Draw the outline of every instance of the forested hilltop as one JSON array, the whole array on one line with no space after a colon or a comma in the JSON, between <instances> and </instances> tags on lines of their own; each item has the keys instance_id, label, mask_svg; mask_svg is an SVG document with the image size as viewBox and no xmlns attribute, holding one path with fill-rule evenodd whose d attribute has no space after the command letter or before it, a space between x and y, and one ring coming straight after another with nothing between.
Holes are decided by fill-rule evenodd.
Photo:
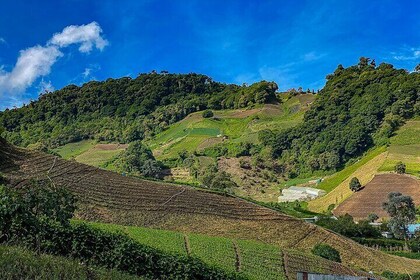
<instances>
[{"instance_id":1,"label":"forested hilltop","mask_svg":"<svg viewBox=\"0 0 420 280\"><path fill-rule=\"evenodd\" d=\"M140 75L136 78L109 79L102 82L90 82L80 87L71 85L57 91L41 95L39 99L19 109L7 110L0 113L0 125L6 129L3 135L12 143L22 146L37 144L51 148L88 138L100 141L111 141L121 143L131 143L135 141L162 146L160 142L153 143L154 137L188 115L197 111L246 108L257 107L261 104L285 102L299 92L291 91L283 98L276 83L262 81L249 86L218 83L206 75L154 73ZM420 114L420 71L410 72L403 69L396 69L390 64L382 63L378 66L370 59L362 57L357 65L345 68L340 64L332 74L327 76L327 83L307 109L303 119L285 129L285 122L281 123L274 118L264 129L258 130L258 139L245 138L237 140L218 142L202 151L189 151L191 155L187 154L181 149L168 154L180 155L177 164L172 161L171 166L185 166L185 159L196 156L227 157L251 156L259 167L289 178L299 176L309 176L319 171L331 173L362 154L372 147L387 144L389 138L405 120ZM259 114L243 120L244 128L261 121ZM221 114L213 117L213 111L203 116L219 123ZM295 111L293 106L285 106L283 110ZM187 134L191 130L185 129L178 133Z\"/></svg>"},{"instance_id":2,"label":"forested hilltop","mask_svg":"<svg viewBox=\"0 0 420 280\"><path fill-rule=\"evenodd\" d=\"M7 110L0 113L0 123L6 130L5 137L11 142L18 145L25 146L39 142L48 146L53 147L88 138L94 138L101 141L131 142L149 137L163 130L169 125L182 119L190 113L206 109L218 109L241 108L275 101L278 87L275 83L262 81L249 86L228 85L216 82L204 75L194 74L173 74L153 72L149 74L141 74L135 79L128 78L110 79L103 82L92 81L80 87L72 85L51 93L42 94L39 99L19 109Z\"/></svg>"},{"instance_id":3,"label":"forested hilltop","mask_svg":"<svg viewBox=\"0 0 420 280\"><path fill-rule=\"evenodd\" d=\"M416 71L410 73L406 70L396 69L390 64L382 63L378 66L367 58L362 57L357 65L345 68L340 64L333 74L328 75L325 87L320 91L319 96L306 113L303 121L299 126L278 132L272 131L263 131L260 138L266 146L272 147L272 156L278 158L283 171L291 177L304 173L310 173L316 170L335 170L351 159L360 155L372 146L387 144L389 138L398 127L407 119L420 114L420 66L416 67Z\"/></svg>"}]
</instances>

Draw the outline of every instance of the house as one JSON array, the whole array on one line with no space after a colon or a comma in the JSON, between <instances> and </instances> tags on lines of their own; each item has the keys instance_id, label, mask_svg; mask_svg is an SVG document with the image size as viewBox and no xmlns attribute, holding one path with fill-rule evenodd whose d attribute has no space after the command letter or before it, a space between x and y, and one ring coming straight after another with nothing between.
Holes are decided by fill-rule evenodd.
<instances>
[{"instance_id":1,"label":"house","mask_svg":"<svg viewBox=\"0 0 420 280\"><path fill-rule=\"evenodd\" d=\"M394 237L392 233L387 231L383 231L382 233L381 231L381 235L386 238L389 239Z\"/></svg>"},{"instance_id":2,"label":"house","mask_svg":"<svg viewBox=\"0 0 420 280\"><path fill-rule=\"evenodd\" d=\"M416 234L417 231L420 231L420 224L410 224L407 229L408 233L409 236L412 237Z\"/></svg>"},{"instance_id":3,"label":"house","mask_svg":"<svg viewBox=\"0 0 420 280\"><path fill-rule=\"evenodd\" d=\"M302 187L292 186L290 187L282 190L281 194L278 198L278 202L287 202L302 201L306 201L311 200L324 195L327 193L323 190L310 187Z\"/></svg>"}]
</instances>

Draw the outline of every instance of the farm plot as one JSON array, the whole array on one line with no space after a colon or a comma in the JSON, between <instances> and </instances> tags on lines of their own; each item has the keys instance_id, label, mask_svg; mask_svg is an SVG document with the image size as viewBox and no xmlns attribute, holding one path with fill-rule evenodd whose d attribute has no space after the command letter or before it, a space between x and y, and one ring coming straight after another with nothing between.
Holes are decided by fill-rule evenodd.
<instances>
[{"instance_id":1,"label":"farm plot","mask_svg":"<svg viewBox=\"0 0 420 280\"><path fill-rule=\"evenodd\" d=\"M390 192L399 192L405 195L408 195L412 197L416 205L420 205L420 186L418 180L406 175L390 174L378 174L362 190L357 192L338 206L333 212L337 216L343 215L347 213L353 216L355 220L366 219L370 213L375 213L381 218L389 218L388 214L382 208L382 204L387 201L387 197Z\"/></svg>"},{"instance_id":2,"label":"farm plot","mask_svg":"<svg viewBox=\"0 0 420 280\"><path fill-rule=\"evenodd\" d=\"M407 168L406 172L412 175L420 177L420 120L413 120L408 122L398 130L395 136L390 139L389 153L387 158L381 167L379 171L393 171L396 163L401 161L405 163Z\"/></svg>"},{"instance_id":3,"label":"farm plot","mask_svg":"<svg viewBox=\"0 0 420 280\"><path fill-rule=\"evenodd\" d=\"M420 261L406 259L402 269L398 257L387 255L375 250L368 249L350 240L300 220L231 196L196 190L187 186L167 184L128 177L72 161L67 161L47 154L16 148L0 140L0 171L15 186L19 187L30 183L32 179L51 181L57 186L65 187L78 197L79 203L78 217L89 220L110 222L125 225L132 225L178 231L186 233L204 234L233 239L252 239L279 246L283 249L294 248L309 252L314 245L320 242L330 243L334 240L334 246L343 256L343 263L380 273L384 268L380 263L387 263L387 269L403 272L420 271ZM369 260L373 258L374 262L366 260L366 250L370 253Z\"/></svg>"}]
</instances>

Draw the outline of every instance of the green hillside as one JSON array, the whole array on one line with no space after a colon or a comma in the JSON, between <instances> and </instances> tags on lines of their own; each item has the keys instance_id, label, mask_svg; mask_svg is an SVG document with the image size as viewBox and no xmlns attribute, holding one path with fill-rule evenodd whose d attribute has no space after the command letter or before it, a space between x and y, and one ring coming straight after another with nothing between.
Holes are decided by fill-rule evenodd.
<instances>
[{"instance_id":1,"label":"green hillside","mask_svg":"<svg viewBox=\"0 0 420 280\"><path fill-rule=\"evenodd\" d=\"M405 163L407 168L406 171L409 174L420 177L420 120L418 119L409 121L396 132L396 135L390 138L390 144L388 150L388 154L386 159L382 166L381 165L380 171L394 171L394 167L396 163L401 162Z\"/></svg>"},{"instance_id":2,"label":"green hillside","mask_svg":"<svg viewBox=\"0 0 420 280\"><path fill-rule=\"evenodd\" d=\"M193 113L182 120L172 125L166 130L158 134L151 139L145 142L151 148L158 159L177 158L178 153L185 150L189 152L200 151L217 144L247 142L258 143L258 132L267 129L284 129L292 127L298 124L302 121L304 112L308 109L309 105L316 97L311 94L295 96L295 97L285 94L279 97L281 102L280 104L276 104L259 105L254 108L230 110L215 110L213 118L204 118L201 112Z\"/></svg>"},{"instance_id":3,"label":"green hillside","mask_svg":"<svg viewBox=\"0 0 420 280\"><path fill-rule=\"evenodd\" d=\"M329 273L340 273L355 275L361 273L339 265L316 256L303 253L292 250L282 250L276 246L266 244L258 241L244 240L237 240L219 237L214 237L198 234L187 233L183 234L179 232L138 227L99 223L89 223L92 227L112 232L123 232L141 244L156 248L165 252L191 256L199 259L208 265L217 267L229 272L239 272L248 279L262 280L295 279L297 271L304 268L309 271L328 274Z\"/></svg>"},{"instance_id":4,"label":"green hillside","mask_svg":"<svg viewBox=\"0 0 420 280\"><path fill-rule=\"evenodd\" d=\"M42 254L36 254L26 249L15 247L0 245L0 279L6 279L10 280L15 279L29 279L48 280L52 279L69 280L94 280L104 279L125 280L144 279L119 272L115 270L110 270L88 267L75 260L71 260L66 258Z\"/></svg>"}]
</instances>

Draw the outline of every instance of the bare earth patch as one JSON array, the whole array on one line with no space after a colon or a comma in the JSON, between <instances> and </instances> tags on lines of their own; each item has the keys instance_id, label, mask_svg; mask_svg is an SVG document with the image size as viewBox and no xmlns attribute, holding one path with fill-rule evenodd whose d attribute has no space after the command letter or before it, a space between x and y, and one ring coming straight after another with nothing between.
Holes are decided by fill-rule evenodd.
<instances>
[{"instance_id":1,"label":"bare earth patch","mask_svg":"<svg viewBox=\"0 0 420 280\"><path fill-rule=\"evenodd\" d=\"M347 213L353 216L355 220L366 219L370 213L375 213L381 218L389 218L388 214L382 208L383 203L389 199L387 197L390 192L399 192L405 195L408 195L412 197L416 205L420 205L420 186L419 181L407 175L389 174L378 174L361 191L357 192L338 206L333 212L336 217Z\"/></svg>"}]
</instances>

